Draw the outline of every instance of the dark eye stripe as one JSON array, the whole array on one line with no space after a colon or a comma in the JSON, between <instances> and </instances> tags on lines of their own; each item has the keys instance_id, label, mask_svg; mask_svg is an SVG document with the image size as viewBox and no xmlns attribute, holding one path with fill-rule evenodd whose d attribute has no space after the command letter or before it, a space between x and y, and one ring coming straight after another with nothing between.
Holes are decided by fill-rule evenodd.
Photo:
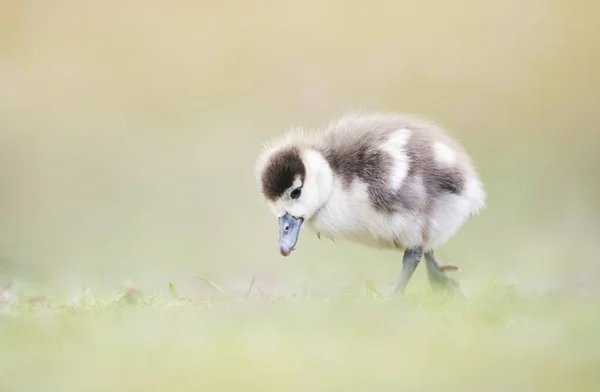
<instances>
[{"instance_id":1,"label":"dark eye stripe","mask_svg":"<svg viewBox=\"0 0 600 392\"><path fill-rule=\"evenodd\" d=\"M294 199L298 199L300 197L301 193L301 188L295 188L291 193L291 198Z\"/></svg>"}]
</instances>

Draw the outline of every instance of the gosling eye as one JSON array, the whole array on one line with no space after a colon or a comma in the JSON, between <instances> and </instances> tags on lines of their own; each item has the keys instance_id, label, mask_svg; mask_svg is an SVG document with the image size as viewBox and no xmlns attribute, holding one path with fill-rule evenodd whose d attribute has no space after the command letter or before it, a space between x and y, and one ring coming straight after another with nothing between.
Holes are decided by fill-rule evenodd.
<instances>
[{"instance_id":1,"label":"gosling eye","mask_svg":"<svg viewBox=\"0 0 600 392\"><path fill-rule=\"evenodd\" d=\"M300 197L301 193L301 188L297 188L292 191L290 196L291 196L292 199L298 199Z\"/></svg>"}]
</instances>

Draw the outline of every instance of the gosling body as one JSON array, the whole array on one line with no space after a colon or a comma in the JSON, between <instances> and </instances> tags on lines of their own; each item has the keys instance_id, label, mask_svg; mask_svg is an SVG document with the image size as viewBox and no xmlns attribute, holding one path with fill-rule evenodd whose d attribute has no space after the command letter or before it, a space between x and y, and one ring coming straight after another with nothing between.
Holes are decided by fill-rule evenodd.
<instances>
[{"instance_id":1,"label":"gosling body","mask_svg":"<svg viewBox=\"0 0 600 392\"><path fill-rule=\"evenodd\" d=\"M447 277L435 259L434 250L452 237L469 218L479 213L485 206L486 195L481 181L469 156L461 145L439 125L416 116L399 114L349 114L333 121L321 129L312 131L300 128L290 130L285 135L266 144L257 161L257 177L263 198L280 221L280 252L287 256L294 249L302 223L318 234L338 242L346 240L377 248L404 251L402 272L394 284L393 293L403 292L421 257L425 255L430 281L436 287L457 287Z\"/></svg>"}]
</instances>

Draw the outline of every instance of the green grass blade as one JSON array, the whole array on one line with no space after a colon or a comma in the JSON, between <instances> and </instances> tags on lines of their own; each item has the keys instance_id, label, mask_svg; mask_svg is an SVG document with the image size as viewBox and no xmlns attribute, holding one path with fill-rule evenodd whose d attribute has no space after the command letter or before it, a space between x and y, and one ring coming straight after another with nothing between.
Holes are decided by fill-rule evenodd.
<instances>
[{"instance_id":1,"label":"green grass blade","mask_svg":"<svg viewBox=\"0 0 600 392\"><path fill-rule=\"evenodd\" d=\"M182 299L179 297L175 287L173 284L174 283L169 283L169 290L172 297L177 300L178 300Z\"/></svg>"},{"instance_id":2,"label":"green grass blade","mask_svg":"<svg viewBox=\"0 0 600 392\"><path fill-rule=\"evenodd\" d=\"M244 296L244 299L247 300L252 290L255 283L255 277L254 275L249 286Z\"/></svg>"},{"instance_id":3,"label":"green grass blade","mask_svg":"<svg viewBox=\"0 0 600 392\"><path fill-rule=\"evenodd\" d=\"M217 291L222 294L225 295L225 293L217 284L206 278L201 276L196 276L197 278L202 280L211 286Z\"/></svg>"}]
</instances>

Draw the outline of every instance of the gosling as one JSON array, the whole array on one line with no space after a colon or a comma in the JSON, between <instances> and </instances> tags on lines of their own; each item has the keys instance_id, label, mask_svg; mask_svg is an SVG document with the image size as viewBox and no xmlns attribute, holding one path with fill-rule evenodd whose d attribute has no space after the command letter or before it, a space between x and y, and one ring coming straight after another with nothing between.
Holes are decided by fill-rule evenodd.
<instances>
[{"instance_id":1,"label":"gosling","mask_svg":"<svg viewBox=\"0 0 600 392\"><path fill-rule=\"evenodd\" d=\"M434 254L435 249L449 240L465 222L485 208L486 194L471 159L462 146L439 125L413 115L376 113L346 115L331 122L322 129L310 131L300 128L290 129L285 135L265 144L256 163L256 173L262 199L279 219L279 250L282 256L289 256L296 246L303 222L319 237L326 237L336 242L346 240L381 249L395 249L403 252L403 263L401 271L394 283L390 295L403 294L421 258L425 257L428 280L435 291L450 291L460 293L457 282L447 276L445 272L458 267L439 265Z\"/></svg>"}]
</instances>

